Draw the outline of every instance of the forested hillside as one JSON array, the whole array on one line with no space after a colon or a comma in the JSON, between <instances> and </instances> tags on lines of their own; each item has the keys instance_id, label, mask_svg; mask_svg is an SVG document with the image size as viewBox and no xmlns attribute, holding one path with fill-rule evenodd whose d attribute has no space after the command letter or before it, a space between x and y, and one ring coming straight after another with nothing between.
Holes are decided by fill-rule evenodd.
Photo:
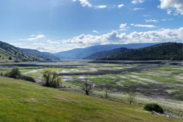
<instances>
[{"instance_id":1,"label":"forested hillside","mask_svg":"<svg viewBox=\"0 0 183 122\"><path fill-rule=\"evenodd\" d=\"M58 60L63 59L63 57L53 54L46 52L41 52L37 50L31 49L27 49L19 48L20 50L29 54L32 55L42 58L46 60Z\"/></svg>"},{"instance_id":2,"label":"forested hillside","mask_svg":"<svg viewBox=\"0 0 183 122\"><path fill-rule=\"evenodd\" d=\"M147 48L134 49L130 49L123 52L118 53L111 55L107 57L101 58L101 60L183 60L183 44L181 43L161 43L163 44L158 44L153 46L145 47Z\"/></svg>"},{"instance_id":3,"label":"forested hillside","mask_svg":"<svg viewBox=\"0 0 183 122\"><path fill-rule=\"evenodd\" d=\"M7 43L0 41L0 62L12 62L27 61L36 61L40 60L38 57L30 55L21 51L15 47Z\"/></svg>"},{"instance_id":4,"label":"forested hillside","mask_svg":"<svg viewBox=\"0 0 183 122\"><path fill-rule=\"evenodd\" d=\"M127 48L125 48L121 47L121 48L114 49L109 51L104 51L95 53L83 59L98 59L104 57L110 56L110 55L114 54L127 50Z\"/></svg>"}]
</instances>

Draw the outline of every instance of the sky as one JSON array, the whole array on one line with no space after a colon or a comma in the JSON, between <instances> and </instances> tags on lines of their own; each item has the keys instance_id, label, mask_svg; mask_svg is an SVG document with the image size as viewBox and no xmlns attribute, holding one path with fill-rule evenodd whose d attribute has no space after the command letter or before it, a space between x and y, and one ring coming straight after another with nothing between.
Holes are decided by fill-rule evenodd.
<instances>
[{"instance_id":1,"label":"sky","mask_svg":"<svg viewBox=\"0 0 183 122\"><path fill-rule=\"evenodd\" d=\"M35 49L42 51L54 53L69 50L76 48L83 48L96 45L115 44L144 43L183 42L183 0L0 0L0 40L11 44L17 47Z\"/></svg>"}]
</instances>

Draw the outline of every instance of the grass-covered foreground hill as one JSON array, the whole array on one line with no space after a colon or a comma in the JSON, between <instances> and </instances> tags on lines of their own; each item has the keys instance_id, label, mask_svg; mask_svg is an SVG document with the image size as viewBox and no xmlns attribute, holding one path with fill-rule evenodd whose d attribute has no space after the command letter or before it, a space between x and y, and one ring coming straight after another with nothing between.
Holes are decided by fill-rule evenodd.
<instances>
[{"instance_id":1,"label":"grass-covered foreground hill","mask_svg":"<svg viewBox=\"0 0 183 122\"><path fill-rule=\"evenodd\" d=\"M114 54L107 57L101 58L104 60L183 60L183 43L161 43L163 44L159 44L143 48L137 49L131 49L123 51L119 53Z\"/></svg>"},{"instance_id":2,"label":"grass-covered foreground hill","mask_svg":"<svg viewBox=\"0 0 183 122\"><path fill-rule=\"evenodd\" d=\"M39 58L35 56L30 55L21 51L15 47L7 43L3 42L0 41L0 62L7 62L22 61L35 61L39 60Z\"/></svg>"},{"instance_id":3,"label":"grass-covered foreground hill","mask_svg":"<svg viewBox=\"0 0 183 122\"><path fill-rule=\"evenodd\" d=\"M93 97L83 95L70 92L65 92L59 91L55 89L43 87L32 83L20 80L11 79L3 77L0 77L0 121L3 122L137 122L181 122L181 119L172 118L168 118L163 116L153 115L150 113L145 111L141 108L134 106L129 105L115 102Z\"/></svg>"}]
</instances>

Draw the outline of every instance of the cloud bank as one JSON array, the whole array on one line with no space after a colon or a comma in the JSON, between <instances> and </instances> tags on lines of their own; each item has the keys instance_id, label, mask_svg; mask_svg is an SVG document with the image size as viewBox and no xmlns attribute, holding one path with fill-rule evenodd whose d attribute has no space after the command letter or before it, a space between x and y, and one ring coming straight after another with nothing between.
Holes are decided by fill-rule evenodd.
<instances>
[{"instance_id":1,"label":"cloud bank","mask_svg":"<svg viewBox=\"0 0 183 122\"><path fill-rule=\"evenodd\" d=\"M84 47L96 45L115 44L119 44L138 43L147 43L166 42L182 42L183 40L183 27L182 27L178 29L163 29L154 31L140 32L133 32L127 35L126 33L119 33L116 31L112 31L111 33L100 35L102 36L94 36L89 34L87 35L83 34L67 40L63 40L62 43L64 44L76 46L81 47L81 46Z\"/></svg>"},{"instance_id":2,"label":"cloud bank","mask_svg":"<svg viewBox=\"0 0 183 122\"><path fill-rule=\"evenodd\" d=\"M174 13L174 15L180 15L178 14L183 15L183 0L160 0L160 5L158 7L161 9L166 9L168 14Z\"/></svg>"}]
</instances>

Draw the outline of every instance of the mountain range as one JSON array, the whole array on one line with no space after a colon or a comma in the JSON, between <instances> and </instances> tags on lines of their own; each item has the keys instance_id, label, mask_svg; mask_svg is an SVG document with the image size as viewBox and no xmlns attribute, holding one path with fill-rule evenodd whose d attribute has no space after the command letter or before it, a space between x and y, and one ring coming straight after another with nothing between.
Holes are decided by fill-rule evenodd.
<instances>
[{"instance_id":1,"label":"mountain range","mask_svg":"<svg viewBox=\"0 0 183 122\"><path fill-rule=\"evenodd\" d=\"M30 61L34 61L45 60L50 61L50 60L71 59L88 59L109 60L182 60L183 58L183 44L181 43L164 43L160 44L152 43L141 43L133 44L113 45L101 45L93 46L85 48L80 48L62 52L56 53L41 52L37 50L32 49L28 49L18 48L11 45L7 43L0 41L0 62L9 62Z\"/></svg>"},{"instance_id":2,"label":"mountain range","mask_svg":"<svg viewBox=\"0 0 183 122\"><path fill-rule=\"evenodd\" d=\"M55 54L63 57L64 57L68 59L82 59L87 57L94 53L95 53L103 51L107 51L112 50L118 48L122 48L120 47L131 49L136 49L149 46L157 44L155 43L138 43L136 44L121 44L111 45L113 44L109 45L101 45L93 46L85 48L80 48L67 51L57 53Z\"/></svg>"}]
</instances>

